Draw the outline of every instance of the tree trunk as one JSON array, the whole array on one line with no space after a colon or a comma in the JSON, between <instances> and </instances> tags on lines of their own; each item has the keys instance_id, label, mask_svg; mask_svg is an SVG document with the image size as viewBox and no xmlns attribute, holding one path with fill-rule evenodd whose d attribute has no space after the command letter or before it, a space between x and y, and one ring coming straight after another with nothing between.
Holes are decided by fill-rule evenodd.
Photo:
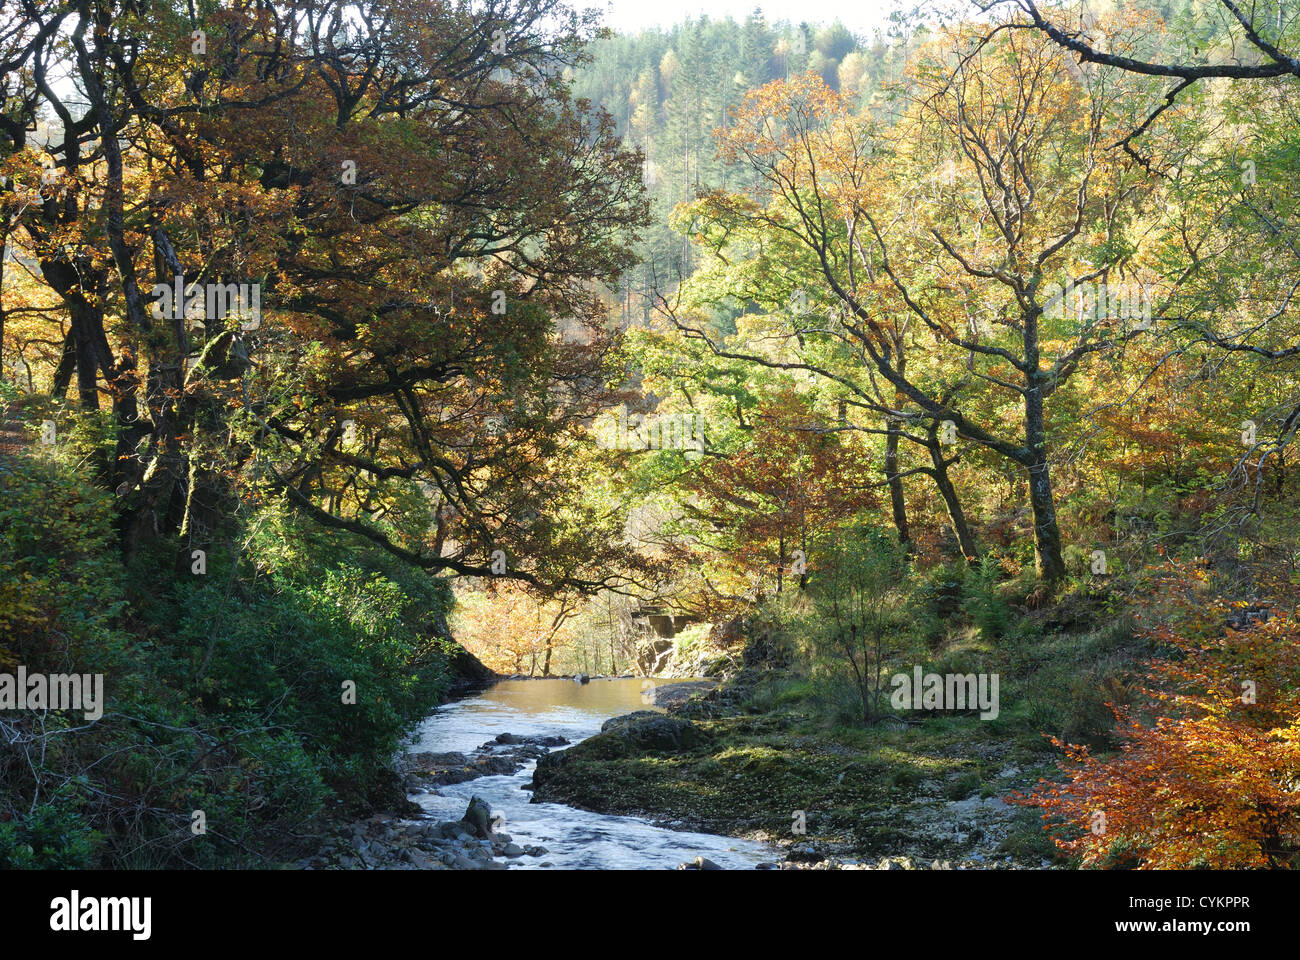
<instances>
[{"instance_id":1,"label":"tree trunk","mask_svg":"<svg viewBox=\"0 0 1300 960\"><path fill-rule=\"evenodd\" d=\"M1056 514L1049 467L1046 456L1046 439L1044 425L1041 387L1035 384L1025 393L1026 437L1029 455L1025 464L1029 477L1030 499L1034 522L1035 558L1037 575L1044 583L1055 584L1064 578L1065 567L1061 551L1061 538Z\"/></svg>"},{"instance_id":2,"label":"tree trunk","mask_svg":"<svg viewBox=\"0 0 1300 960\"><path fill-rule=\"evenodd\" d=\"M76 339L70 331L64 340L60 360L53 377L51 393L52 398L61 400L65 397L71 381L71 377L76 365Z\"/></svg>"},{"instance_id":3,"label":"tree trunk","mask_svg":"<svg viewBox=\"0 0 1300 960\"><path fill-rule=\"evenodd\" d=\"M97 386L97 365L95 359L92 325L96 320L86 315L86 311L73 304L72 309L72 335L75 348L79 403L83 410L99 410Z\"/></svg>"},{"instance_id":4,"label":"tree trunk","mask_svg":"<svg viewBox=\"0 0 1300 960\"><path fill-rule=\"evenodd\" d=\"M887 433L884 466L884 472L889 487L893 520L901 543L910 550L911 542L903 484L898 468L899 422L894 417L886 421Z\"/></svg>"},{"instance_id":5,"label":"tree trunk","mask_svg":"<svg viewBox=\"0 0 1300 960\"><path fill-rule=\"evenodd\" d=\"M975 565L978 561L978 554L975 542L965 517L964 512L948 471L949 462L944 459L942 448L937 439L937 423L930 427L928 448L933 466L932 476L943 499L960 548L968 564Z\"/></svg>"}]
</instances>

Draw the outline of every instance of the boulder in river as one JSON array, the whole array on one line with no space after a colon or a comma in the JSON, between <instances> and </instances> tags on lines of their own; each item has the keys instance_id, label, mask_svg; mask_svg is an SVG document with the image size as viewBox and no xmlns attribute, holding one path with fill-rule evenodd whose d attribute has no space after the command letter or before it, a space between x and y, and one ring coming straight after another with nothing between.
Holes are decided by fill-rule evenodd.
<instances>
[{"instance_id":1,"label":"boulder in river","mask_svg":"<svg viewBox=\"0 0 1300 960\"><path fill-rule=\"evenodd\" d=\"M489 839L491 834L490 828L491 814L490 808L486 801L475 795L471 799L462 820L469 832L482 839Z\"/></svg>"},{"instance_id":2,"label":"boulder in river","mask_svg":"<svg viewBox=\"0 0 1300 960\"><path fill-rule=\"evenodd\" d=\"M521 735L510 733L502 733L496 737L494 743L502 745L529 745L551 747L567 745L570 741L565 737L557 735L552 736L540 735Z\"/></svg>"},{"instance_id":3,"label":"boulder in river","mask_svg":"<svg viewBox=\"0 0 1300 960\"><path fill-rule=\"evenodd\" d=\"M702 730L690 721L676 717L650 711L638 711L633 713L612 718L602 725L601 732L619 738L640 749L651 751L673 751L695 747L706 739Z\"/></svg>"},{"instance_id":4,"label":"boulder in river","mask_svg":"<svg viewBox=\"0 0 1300 960\"><path fill-rule=\"evenodd\" d=\"M485 776L508 776L514 774L529 761L539 759L547 753L551 747L567 745L569 741L560 736L502 734L494 740L486 742L470 754L455 752L434 753L420 752L406 755L401 762L401 770L408 777L407 787L412 793L427 787L461 783Z\"/></svg>"}]
</instances>

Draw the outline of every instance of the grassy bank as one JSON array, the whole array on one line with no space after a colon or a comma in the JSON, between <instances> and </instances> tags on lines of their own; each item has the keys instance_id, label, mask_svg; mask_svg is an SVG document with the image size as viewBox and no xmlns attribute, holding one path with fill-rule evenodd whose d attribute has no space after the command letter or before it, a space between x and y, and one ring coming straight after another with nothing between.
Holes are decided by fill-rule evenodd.
<instances>
[{"instance_id":1,"label":"grassy bank","mask_svg":"<svg viewBox=\"0 0 1300 960\"><path fill-rule=\"evenodd\" d=\"M1037 812L1004 803L1007 796L1055 773L1059 754L1044 734L1106 746L1113 720L1105 701L1126 696L1135 663L1148 649L1122 615L1100 628L1103 600L1083 594L1047 611L1022 614L1001 638L985 634L972 623L954 622L940 647L920 663L926 672L998 673L1002 679L999 716L982 720L976 712L894 711L876 725L854 716L853 690L802 664L788 637L773 643L772 627L751 626L748 644L765 648L781 662L752 664L713 693L696 698L678 712L703 734L691 748L647 749L612 734L601 734L549 759L538 772L535 800L568 803L600 812L641 814L692 829L766 839L840 858L863 859L894 856L1036 867L1060 861Z\"/></svg>"}]
</instances>

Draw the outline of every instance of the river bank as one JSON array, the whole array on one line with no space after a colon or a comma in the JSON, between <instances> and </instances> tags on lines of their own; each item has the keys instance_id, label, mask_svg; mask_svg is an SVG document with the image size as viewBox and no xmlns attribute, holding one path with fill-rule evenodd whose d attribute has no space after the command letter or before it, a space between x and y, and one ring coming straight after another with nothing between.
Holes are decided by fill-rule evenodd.
<instances>
[{"instance_id":1,"label":"river bank","mask_svg":"<svg viewBox=\"0 0 1300 960\"><path fill-rule=\"evenodd\" d=\"M652 705L654 689L635 678L587 678L587 682L555 679L502 680L473 695L443 704L418 730L398 766L408 792L407 806L353 823L331 837L316 856L296 865L306 869L665 869L685 865L736 869L777 866L781 850L760 842L661 826L637 817L586 811L555 803L530 803L535 763L599 733L605 721ZM488 829L482 832L463 817L478 800L489 810Z\"/></svg>"},{"instance_id":2,"label":"river bank","mask_svg":"<svg viewBox=\"0 0 1300 960\"><path fill-rule=\"evenodd\" d=\"M1040 738L1028 737L1016 726L959 717L854 729L828 728L808 711L802 689L779 671L750 666L724 680L661 681L630 678L508 679L441 707L423 726L398 766L410 799L403 810L351 824L303 867L318 869L692 868L823 869L1044 869L1058 864L1037 816L1005 801L1011 792L1030 788L1050 768ZM481 835L463 815L479 798L488 806L494 827Z\"/></svg>"},{"instance_id":3,"label":"river bank","mask_svg":"<svg viewBox=\"0 0 1300 960\"><path fill-rule=\"evenodd\" d=\"M797 697L771 693L781 681L764 670L744 670L724 684L693 684L662 687L663 713L617 718L606 723L601 733L540 762L534 776L535 798L598 812L639 815L668 828L735 836L767 843L781 850L785 869L1042 869L1053 865L1056 856L1036 816L1005 801L1009 792L1028 788L1046 768L1042 749L995 726L952 719L923 725L888 725L851 732L825 729L804 712Z\"/></svg>"}]
</instances>

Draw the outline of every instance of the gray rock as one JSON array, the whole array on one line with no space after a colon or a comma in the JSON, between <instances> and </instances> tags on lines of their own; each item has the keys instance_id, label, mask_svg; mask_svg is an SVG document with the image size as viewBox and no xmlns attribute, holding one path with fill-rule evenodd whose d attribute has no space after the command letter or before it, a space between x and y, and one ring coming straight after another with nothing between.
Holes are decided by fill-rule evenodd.
<instances>
[{"instance_id":1,"label":"gray rock","mask_svg":"<svg viewBox=\"0 0 1300 960\"><path fill-rule=\"evenodd\" d=\"M708 693L717 687L717 683L709 681L686 681L656 684L653 689L654 702L656 706L662 707L670 712L675 713L685 705L693 695Z\"/></svg>"},{"instance_id":2,"label":"gray rock","mask_svg":"<svg viewBox=\"0 0 1300 960\"><path fill-rule=\"evenodd\" d=\"M469 761L465 754L457 752L445 752L439 753L422 752L407 755L403 760L403 765L410 771L429 773L441 768L466 765Z\"/></svg>"},{"instance_id":3,"label":"gray rock","mask_svg":"<svg viewBox=\"0 0 1300 960\"><path fill-rule=\"evenodd\" d=\"M509 733L503 733L496 737L494 743L501 745L530 745L548 747L567 745L570 741L566 737L555 735L551 736L545 735L520 735Z\"/></svg>"},{"instance_id":4,"label":"gray rock","mask_svg":"<svg viewBox=\"0 0 1300 960\"><path fill-rule=\"evenodd\" d=\"M477 795L473 795L462 819L468 831L472 831L473 835L485 839L489 838L490 834L491 811L489 805Z\"/></svg>"},{"instance_id":5,"label":"gray rock","mask_svg":"<svg viewBox=\"0 0 1300 960\"><path fill-rule=\"evenodd\" d=\"M667 715L648 711L638 711L630 714L612 718L602 725L601 732L620 738L642 749L660 751L672 751L694 747L702 743L706 738L702 731L690 721Z\"/></svg>"}]
</instances>

